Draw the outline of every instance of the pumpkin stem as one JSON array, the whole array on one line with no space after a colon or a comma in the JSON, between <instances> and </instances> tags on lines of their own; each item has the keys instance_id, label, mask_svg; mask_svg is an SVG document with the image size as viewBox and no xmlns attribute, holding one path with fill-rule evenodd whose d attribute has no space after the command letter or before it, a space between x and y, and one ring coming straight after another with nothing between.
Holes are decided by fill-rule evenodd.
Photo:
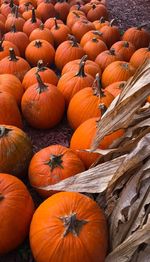
<instances>
[{"instance_id":1,"label":"pumpkin stem","mask_svg":"<svg viewBox=\"0 0 150 262\"><path fill-rule=\"evenodd\" d=\"M32 8L32 14L31 23L36 23L37 21L35 13L35 8Z\"/></svg>"},{"instance_id":2,"label":"pumpkin stem","mask_svg":"<svg viewBox=\"0 0 150 262\"><path fill-rule=\"evenodd\" d=\"M43 60L39 60L37 63L37 72L41 72L46 70L46 67L44 65Z\"/></svg>"},{"instance_id":3,"label":"pumpkin stem","mask_svg":"<svg viewBox=\"0 0 150 262\"><path fill-rule=\"evenodd\" d=\"M11 129L9 129L4 126L0 126L0 138L8 134Z\"/></svg>"},{"instance_id":4,"label":"pumpkin stem","mask_svg":"<svg viewBox=\"0 0 150 262\"><path fill-rule=\"evenodd\" d=\"M19 9L17 5L15 8L15 18L18 18L18 9Z\"/></svg>"},{"instance_id":5,"label":"pumpkin stem","mask_svg":"<svg viewBox=\"0 0 150 262\"><path fill-rule=\"evenodd\" d=\"M103 34L103 33L97 30L94 30L93 33L95 35L102 36Z\"/></svg>"},{"instance_id":6,"label":"pumpkin stem","mask_svg":"<svg viewBox=\"0 0 150 262\"><path fill-rule=\"evenodd\" d=\"M14 5L14 4L13 0L10 0L9 6L11 9Z\"/></svg>"},{"instance_id":7,"label":"pumpkin stem","mask_svg":"<svg viewBox=\"0 0 150 262\"><path fill-rule=\"evenodd\" d=\"M63 235L63 237L67 236L70 232L71 234L72 232L73 236L77 237L79 234L83 226L88 223L87 221L83 220L78 220L76 216L76 213L73 213L73 214L66 216L60 217L59 219L63 222L65 229Z\"/></svg>"},{"instance_id":8,"label":"pumpkin stem","mask_svg":"<svg viewBox=\"0 0 150 262\"><path fill-rule=\"evenodd\" d=\"M59 29L59 28L56 17L54 17L55 27L56 30Z\"/></svg>"},{"instance_id":9,"label":"pumpkin stem","mask_svg":"<svg viewBox=\"0 0 150 262\"><path fill-rule=\"evenodd\" d=\"M101 23L105 23L105 21L106 21L104 17L102 16L99 21Z\"/></svg>"},{"instance_id":10,"label":"pumpkin stem","mask_svg":"<svg viewBox=\"0 0 150 262\"><path fill-rule=\"evenodd\" d=\"M3 37L0 41L0 51L4 51L4 49L2 45L3 45L4 38Z\"/></svg>"},{"instance_id":11,"label":"pumpkin stem","mask_svg":"<svg viewBox=\"0 0 150 262\"><path fill-rule=\"evenodd\" d=\"M81 16L74 11L72 12L77 18L81 18L79 17Z\"/></svg>"},{"instance_id":12,"label":"pumpkin stem","mask_svg":"<svg viewBox=\"0 0 150 262\"><path fill-rule=\"evenodd\" d=\"M0 201L4 199L4 195L3 197L2 193L0 193Z\"/></svg>"},{"instance_id":13,"label":"pumpkin stem","mask_svg":"<svg viewBox=\"0 0 150 262\"><path fill-rule=\"evenodd\" d=\"M95 3L94 5L93 3L92 8L95 9L96 7Z\"/></svg>"},{"instance_id":14,"label":"pumpkin stem","mask_svg":"<svg viewBox=\"0 0 150 262\"><path fill-rule=\"evenodd\" d=\"M105 95L102 89L101 78L100 80L99 73L97 73L95 77L95 79L93 83L93 86L92 87L94 92L92 93L95 95L100 97L101 99L101 97L105 97Z\"/></svg>"},{"instance_id":15,"label":"pumpkin stem","mask_svg":"<svg viewBox=\"0 0 150 262\"><path fill-rule=\"evenodd\" d=\"M123 67L127 70L129 69L129 67L128 63L123 63L122 66Z\"/></svg>"},{"instance_id":16,"label":"pumpkin stem","mask_svg":"<svg viewBox=\"0 0 150 262\"><path fill-rule=\"evenodd\" d=\"M16 9L16 5L13 5L12 9L11 7L11 14L15 15Z\"/></svg>"},{"instance_id":17,"label":"pumpkin stem","mask_svg":"<svg viewBox=\"0 0 150 262\"><path fill-rule=\"evenodd\" d=\"M77 10L80 10L81 6L80 2L77 2Z\"/></svg>"},{"instance_id":18,"label":"pumpkin stem","mask_svg":"<svg viewBox=\"0 0 150 262\"><path fill-rule=\"evenodd\" d=\"M112 47L109 51L109 52L111 55L115 55L115 49L113 48Z\"/></svg>"},{"instance_id":19,"label":"pumpkin stem","mask_svg":"<svg viewBox=\"0 0 150 262\"><path fill-rule=\"evenodd\" d=\"M32 3L28 2L26 3L24 3L25 9L25 11L29 11L29 5Z\"/></svg>"},{"instance_id":20,"label":"pumpkin stem","mask_svg":"<svg viewBox=\"0 0 150 262\"><path fill-rule=\"evenodd\" d=\"M73 48L74 47L78 47L77 39L72 35L70 34L68 34L68 39L72 42L70 42Z\"/></svg>"},{"instance_id":21,"label":"pumpkin stem","mask_svg":"<svg viewBox=\"0 0 150 262\"><path fill-rule=\"evenodd\" d=\"M51 154L50 156L50 160L47 162L45 163L48 164L50 167L52 172L56 167L58 167L63 168L62 163L63 163L62 156L63 158L63 154L55 155Z\"/></svg>"},{"instance_id":22,"label":"pumpkin stem","mask_svg":"<svg viewBox=\"0 0 150 262\"><path fill-rule=\"evenodd\" d=\"M79 70L75 75L75 76L82 77L86 77L85 70L84 72L85 61L81 62L83 63L80 62L79 66Z\"/></svg>"},{"instance_id":23,"label":"pumpkin stem","mask_svg":"<svg viewBox=\"0 0 150 262\"><path fill-rule=\"evenodd\" d=\"M149 23L142 23L141 25L137 26L137 29L140 30L145 26L149 25L147 24Z\"/></svg>"},{"instance_id":24,"label":"pumpkin stem","mask_svg":"<svg viewBox=\"0 0 150 262\"><path fill-rule=\"evenodd\" d=\"M123 89L125 85L125 83L120 83L119 88L119 89Z\"/></svg>"},{"instance_id":25,"label":"pumpkin stem","mask_svg":"<svg viewBox=\"0 0 150 262\"><path fill-rule=\"evenodd\" d=\"M39 40L35 40L35 42L34 46L38 48L40 48L42 46L42 42Z\"/></svg>"},{"instance_id":26,"label":"pumpkin stem","mask_svg":"<svg viewBox=\"0 0 150 262\"><path fill-rule=\"evenodd\" d=\"M87 61L88 56L86 55L84 55L80 60L80 64Z\"/></svg>"},{"instance_id":27,"label":"pumpkin stem","mask_svg":"<svg viewBox=\"0 0 150 262\"><path fill-rule=\"evenodd\" d=\"M111 28L114 24L115 21L116 23L116 19L115 18L111 20L110 23Z\"/></svg>"},{"instance_id":28,"label":"pumpkin stem","mask_svg":"<svg viewBox=\"0 0 150 262\"><path fill-rule=\"evenodd\" d=\"M35 74L37 82L38 82L38 85L36 89L37 90L39 94L45 91L45 89L46 91L48 86L44 84L39 74L38 73L37 71Z\"/></svg>"},{"instance_id":29,"label":"pumpkin stem","mask_svg":"<svg viewBox=\"0 0 150 262\"><path fill-rule=\"evenodd\" d=\"M13 48L9 48L9 53L10 53L9 57L9 61L17 61L18 59L15 54L15 52Z\"/></svg>"},{"instance_id":30,"label":"pumpkin stem","mask_svg":"<svg viewBox=\"0 0 150 262\"><path fill-rule=\"evenodd\" d=\"M16 33L14 32L18 32L17 31L15 24L13 24L11 28L11 32Z\"/></svg>"},{"instance_id":31,"label":"pumpkin stem","mask_svg":"<svg viewBox=\"0 0 150 262\"><path fill-rule=\"evenodd\" d=\"M41 23L39 27L40 30L44 30L44 25L41 21Z\"/></svg>"},{"instance_id":32,"label":"pumpkin stem","mask_svg":"<svg viewBox=\"0 0 150 262\"><path fill-rule=\"evenodd\" d=\"M124 47L128 48L129 46L129 45L128 41L124 41Z\"/></svg>"},{"instance_id":33,"label":"pumpkin stem","mask_svg":"<svg viewBox=\"0 0 150 262\"><path fill-rule=\"evenodd\" d=\"M98 41L98 40L95 36L93 39L92 37L92 42L97 43Z\"/></svg>"},{"instance_id":34,"label":"pumpkin stem","mask_svg":"<svg viewBox=\"0 0 150 262\"><path fill-rule=\"evenodd\" d=\"M99 104L99 108L101 111L101 116L103 116L107 109L104 103L100 103L102 104Z\"/></svg>"}]
</instances>

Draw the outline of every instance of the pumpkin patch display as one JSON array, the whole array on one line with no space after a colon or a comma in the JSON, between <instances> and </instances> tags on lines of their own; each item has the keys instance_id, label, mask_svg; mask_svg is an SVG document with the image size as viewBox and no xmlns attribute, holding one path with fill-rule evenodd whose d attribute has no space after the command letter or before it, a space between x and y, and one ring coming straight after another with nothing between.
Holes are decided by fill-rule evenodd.
<instances>
[{"instance_id":1,"label":"pumpkin patch display","mask_svg":"<svg viewBox=\"0 0 150 262\"><path fill-rule=\"evenodd\" d=\"M73 262L77 261L80 262L84 260L86 262L104 262L107 250L108 240L107 226L105 217L102 211L94 201L88 197L78 193L72 192L62 192L54 195L43 202L35 212L30 227L30 241L31 247L34 257L37 262L44 262L49 261L54 262L58 261L67 262Z\"/></svg>"},{"instance_id":2,"label":"pumpkin patch display","mask_svg":"<svg viewBox=\"0 0 150 262\"><path fill-rule=\"evenodd\" d=\"M17 178L9 174L4 173L0 173L0 225L1 223L0 232L1 237L0 240L0 255L7 253L16 248L21 244L28 235L30 223L34 212L34 204L31 196L23 182Z\"/></svg>"},{"instance_id":3,"label":"pumpkin patch display","mask_svg":"<svg viewBox=\"0 0 150 262\"><path fill-rule=\"evenodd\" d=\"M72 150L61 145L51 145L51 146L44 148L35 154L32 159L30 163L29 170L29 176L30 184L34 187L35 187L41 196L46 197L50 196L51 195L56 192L38 189L38 187L42 187L54 184L64 179L79 173L85 170L84 166L82 162L78 157Z\"/></svg>"}]
</instances>

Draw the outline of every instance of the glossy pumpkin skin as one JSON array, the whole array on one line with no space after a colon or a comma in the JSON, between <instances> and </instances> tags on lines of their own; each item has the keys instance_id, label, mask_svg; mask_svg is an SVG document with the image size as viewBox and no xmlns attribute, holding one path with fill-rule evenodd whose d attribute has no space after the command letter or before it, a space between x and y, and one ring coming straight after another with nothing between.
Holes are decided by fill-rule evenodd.
<instances>
[{"instance_id":1,"label":"glossy pumpkin skin","mask_svg":"<svg viewBox=\"0 0 150 262\"><path fill-rule=\"evenodd\" d=\"M103 41L102 33L97 30L91 30L89 31L82 36L80 43L81 46L83 47L88 41L94 39L92 38L96 38L99 39Z\"/></svg>"},{"instance_id":2,"label":"glossy pumpkin skin","mask_svg":"<svg viewBox=\"0 0 150 262\"><path fill-rule=\"evenodd\" d=\"M86 87L78 92L78 93L74 95L69 104L68 110L67 112L67 116L69 123L74 129L78 128L81 124L90 118L95 117L101 117L102 114L100 109L99 106L100 104L104 104L105 108L108 108L114 97L108 92L104 90L104 92L97 90L97 94L94 94L94 89L93 91L91 87Z\"/></svg>"},{"instance_id":3,"label":"glossy pumpkin skin","mask_svg":"<svg viewBox=\"0 0 150 262\"><path fill-rule=\"evenodd\" d=\"M65 147L61 145L52 145L50 146L45 148L36 153L33 157L30 163L29 170L29 176L30 184L34 187L36 187L36 189L42 197L47 197L57 192L52 191L49 191L38 189L38 187L42 187L55 184L64 179L79 173L85 170L84 166L82 162L74 152L68 148Z\"/></svg>"},{"instance_id":4,"label":"glossy pumpkin skin","mask_svg":"<svg viewBox=\"0 0 150 262\"><path fill-rule=\"evenodd\" d=\"M141 48L135 51L130 60L130 63L136 68L137 68L142 65L142 64L146 59L150 58L150 46L146 48Z\"/></svg>"},{"instance_id":5,"label":"glossy pumpkin skin","mask_svg":"<svg viewBox=\"0 0 150 262\"><path fill-rule=\"evenodd\" d=\"M28 234L31 220L34 212L34 204L30 194L25 186L22 181L15 177L11 175L4 173L0 173L0 215L1 213L0 220L1 225L0 230L1 239L0 237L0 255L7 253L12 250L19 246L24 240Z\"/></svg>"},{"instance_id":6,"label":"glossy pumpkin skin","mask_svg":"<svg viewBox=\"0 0 150 262\"><path fill-rule=\"evenodd\" d=\"M16 127L7 125L0 125L0 150L1 154L0 163L0 172L3 173L9 173L16 176L21 177L25 175L30 161L32 156L32 147L31 142L28 136L20 129Z\"/></svg>"},{"instance_id":7,"label":"glossy pumpkin skin","mask_svg":"<svg viewBox=\"0 0 150 262\"><path fill-rule=\"evenodd\" d=\"M54 7L52 3L50 2L52 1L46 0L44 2L40 3L37 7L37 11L40 15L43 22L44 22L50 17L54 17L56 16L56 12Z\"/></svg>"},{"instance_id":8,"label":"glossy pumpkin skin","mask_svg":"<svg viewBox=\"0 0 150 262\"><path fill-rule=\"evenodd\" d=\"M54 262L58 261L65 262L79 262L83 261L88 262L104 262L106 256L108 236L106 220L102 211L97 204L93 200L86 196L75 192L62 192L54 195L42 203L35 212L31 223L30 232L30 244L34 257L37 262L42 262L49 261ZM72 232L70 222L72 219L73 221L72 227L75 223L76 224L74 233ZM68 231L65 225L65 220L69 221ZM80 227L79 232L75 234L76 230Z\"/></svg>"},{"instance_id":9,"label":"glossy pumpkin skin","mask_svg":"<svg viewBox=\"0 0 150 262\"><path fill-rule=\"evenodd\" d=\"M38 39L46 40L48 42L53 46L54 45L54 41L53 36L49 29L47 29L43 24L38 28L34 29L31 33L29 37L30 42Z\"/></svg>"},{"instance_id":10,"label":"glossy pumpkin skin","mask_svg":"<svg viewBox=\"0 0 150 262\"><path fill-rule=\"evenodd\" d=\"M104 71L102 75L102 85L104 88L109 85L115 82L120 81L126 81L135 73L136 69L129 63L122 61L117 61L108 65Z\"/></svg>"},{"instance_id":11,"label":"glossy pumpkin skin","mask_svg":"<svg viewBox=\"0 0 150 262\"><path fill-rule=\"evenodd\" d=\"M77 59L81 59L85 53L82 47L76 42L71 40L68 40L60 44L56 50L55 55L55 63L58 69L60 70L69 62Z\"/></svg>"},{"instance_id":12,"label":"glossy pumpkin skin","mask_svg":"<svg viewBox=\"0 0 150 262\"><path fill-rule=\"evenodd\" d=\"M129 61L131 57L135 51L135 48L133 44L127 41L119 41L115 43L114 43L111 48L113 48L114 49L116 54L121 57L123 61L129 62Z\"/></svg>"},{"instance_id":13,"label":"glossy pumpkin skin","mask_svg":"<svg viewBox=\"0 0 150 262\"><path fill-rule=\"evenodd\" d=\"M3 93L3 91L8 93L12 95L16 101L19 106L20 104L23 93L23 88L19 79L15 76L11 74L1 74L0 77L0 91L2 91Z\"/></svg>"},{"instance_id":14,"label":"glossy pumpkin skin","mask_svg":"<svg viewBox=\"0 0 150 262\"><path fill-rule=\"evenodd\" d=\"M21 115L19 111L19 109L15 100L13 96L10 94L6 92L1 92L0 90L0 108L3 110L0 110L0 125L12 125L22 129L23 127Z\"/></svg>"},{"instance_id":15,"label":"glossy pumpkin skin","mask_svg":"<svg viewBox=\"0 0 150 262\"><path fill-rule=\"evenodd\" d=\"M69 13L70 7L70 5L65 1L61 1L63 2L56 2L55 6L54 6L57 16L64 22L66 22L66 19Z\"/></svg>"},{"instance_id":16,"label":"glossy pumpkin skin","mask_svg":"<svg viewBox=\"0 0 150 262\"><path fill-rule=\"evenodd\" d=\"M150 33L142 28L140 27L134 27L127 29L124 34L122 38L122 40L131 42L135 47L135 49L143 48L148 46L150 42Z\"/></svg>"},{"instance_id":17,"label":"glossy pumpkin skin","mask_svg":"<svg viewBox=\"0 0 150 262\"><path fill-rule=\"evenodd\" d=\"M121 37L120 34L119 28L117 26L113 25L113 20L112 21L109 25L106 25L99 30L103 33L103 37L105 44L106 42L107 47L110 48L115 42L119 41Z\"/></svg>"},{"instance_id":18,"label":"glossy pumpkin skin","mask_svg":"<svg viewBox=\"0 0 150 262\"><path fill-rule=\"evenodd\" d=\"M93 61L95 61L96 58L98 54L100 54L102 52L107 50L107 46L106 45L103 41L99 39L94 38L90 40L84 45L83 49L88 56L89 59Z\"/></svg>"},{"instance_id":19,"label":"glossy pumpkin skin","mask_svg":"<svg viewBox=\"0 0 150 262\"><path fill-rule=\"evenodd\" d=\"M119 81L117 82L113 82L115 83L111 84L104 89L107 91L115 97L119 95L123 89L125 85L126 81Z\"/></svg>"},{"instance_id":20,"label":"glossy pumpkin skin","mask_svg":"<svg viewBox=\"0 0 150 262\"><path fill-rule=\"evenodd\" d=\"M121 57L116 54L114 49L110 48L112 49L108 50L102 52L96 57L95 62L98 64L102 71L103 72L107 66L113 62L117 61L122 60Z\"/></svg>"},{"instance_id":21,"label":"glossy pumpkin skin","mask_svg":"<svg viewBox=\"0 0 150 262\"><path fill-rule=\"evenodd\" d=\"M45 28L49 29L50 31L51 29L55 24L55 22L54 18L50 17L52 18L47 19L45 23L44 24ZM57 19L57 24L63 24L63 21L59 19Z\"/></svg>"},{"instance_id":22,"label":"glossy pumpkin skin","mask_svg":"<svg viewBox=\"0 0 150 262\"><path fill-rule=\"evenodd\" d=\"M32 66L36 66L38 61L39 61L41 58L44 64L45 65L49 65L53 63L55 54L55 51L52 45L45 40L39 39L41 40L35 40L31 42L30 43L27 47L25 52L25 56L27 60Z\"/></svg>"},{"instance_id":23,"label":"glossy pumpkin skin","mask_svg":"<svg viewBox=\"0 0 150 262\"><path fill-rule=\"evenodd\" d=\"M80 158L83 162L86 168L88 169L100 156L101 155L97 153L81 152L77 150L84 149L90 149L92 142L96 134L96 129L97 129L96 125L96 121L100 118L95 117L87 120L78 127L75 131L71 139L70 143L70 147L73 151L74 149L76 153ZM124 132L124 131L120 129L121 130L116 131L109 135L104 137L100 143L99 148L102 149L106 149L111 145L114 140L122 136ZM82 136L82 140L81 138Z\"/></svg>"},{"instance_id":24,"label":"glossy pumpkin skin","mask_svg":"<svg viewBox=\"0 0 150 262\"><path fill-rule=\"evenodd\" d=\"M85 16L84 12L80 11L76 10L78 11L70 11L67 17L66 24L69 28L73 28L72 27L75 23L76 21L81 20L86 20L86 16Z\"/></svg>"},{"instance_id":25,"label":"glossy pumpkin skin","mask_svg":"<svg viewBox=\"0 0 150 262\"><path fill-rule=\"evenodd\" d=\"M25 118L30 125L35 128L41 129L45 129L53 127L57 124L59 123L63 116L65 106L65 102L63 96L59 90L55 86L48 83L41 83L43 84L36 83L28 88L25 92L22 98L21 104L22 112Z\"/></svg>"},{"instance_id":26,"label":"glossy pumpkin skin","mask_svg":"<svg viewBox=\"0 0 150 262\"><path fill-rule=\"evenodd\" d=\"M93 22L94 21L100 18L101 17L103 17L107 19L108 17L108 12L105 6L101 4L97 5L93 4L92 7L87 14L87 18L88 20Z\"/></svg>"},{"instance_id":27,"label":"glossy pumpkin skin","mask_svg":"<svg viewBox=\"0 0 150 262\"><path fill-rule=\"evenodd\" d=\"M35 74L38 70L38 72L43 82L51 84L56 86L58 82L58 78L55 72L51 69L45 66L44 65L42 60L39 60L36 67L31 68L25 75L22 82L22 85L25 90L32 85L37 83L37 80Z\"/></svg>"},{"instance_id":28,"label":"glossy pumpkin skin","mask_svg":"<svg viewBox=\"0 0 150 262\"><path fill-rule=\"evenodd\" d=\"M54 42L56 47L60 45L60 44L68 39L68 34L72 33L71 32L69 27L63 24L57 24L57 21L54 17L55 23L55 25L51 28L51 32L53 36Z\"/></svg>"},{"instance_id":29,"label":"glossy pumpkin skin","mask_svg":"<svg viewBox=\"0 0 150 262\"><path fill-rule=\"evenodd\" d=\"M85 74L84 69L84 65L80 65L79 69L77 73L72 72L72 71L65 74L59 79L58 84L57 86L60 91L63 95L65 99L66 105L67 106L68 106L71 99L77 92L84 88L88 86L92 86L94 79L91 75Z\"/></svg>"},{"instance_id":30,"label":"glossy pumpkin skin","mask_svg":"<svg viewBox=\"0 0 150 262\"><path fill-rule=\"evenodd\" d=\"M87 20L79 20L75 22L71 28L72 33L80 43L81 39L85 33L86 33L91 30L94 30L95 28L93 24L94 23L92 23Z\"/></svg>"}]
</instances>

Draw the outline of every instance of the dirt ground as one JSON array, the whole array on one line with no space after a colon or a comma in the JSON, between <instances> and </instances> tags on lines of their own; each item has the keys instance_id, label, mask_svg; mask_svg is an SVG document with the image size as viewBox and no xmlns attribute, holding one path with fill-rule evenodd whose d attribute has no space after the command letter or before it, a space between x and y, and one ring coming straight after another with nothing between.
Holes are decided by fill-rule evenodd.
<instances>
[{"instance_id":1,"label":"dirt ground","mask_svg":"<svg viewBox=\"0 0 150 262\"><path fill-rule=\"evenodd\" d=\"M145 28L150 29L150 0L122 0L124 1L118 0L107 0L107 5L110 15L110 19L114 18L116 19L116 23L122 31L127 29L129 27L136 26L140 25L144 23L149 23ZM70 138L72 134L72 130L68 125L65 118L58 126L50 130L42 131L34 129L30 127L25 123L24 127L24 131L27 132L31 139L33 144L33 148L34 152L36 152L45 147L49 145L59 143L68 147ZM0 258L0 262L32 262L34 261L29 247L28 238L18 249ZM37 205L42 201L38 196L34 191L34 190L30 188L30 191Z\"/></svg>"}]
</instances>

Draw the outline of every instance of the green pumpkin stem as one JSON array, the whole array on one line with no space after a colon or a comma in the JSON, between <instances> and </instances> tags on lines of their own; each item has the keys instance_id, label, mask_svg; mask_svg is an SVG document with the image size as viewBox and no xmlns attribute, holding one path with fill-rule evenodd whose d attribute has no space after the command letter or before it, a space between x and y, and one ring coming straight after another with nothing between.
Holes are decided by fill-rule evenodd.
<instances>
[{"instance_id":1,"label":"green pumpkin stem","mask_svg":"<svg viewBox=\"0 0 150 262\"><path fill-rule=\"evenodd\" d=\"M35 13L35 8L32 8L32 12L31 23L36 23L37 21Z\"/></svg>"},{"instance_id":2,"label":"green pumpkin stem","mask_svg":"<svg viewBox=\"0 0 150 262\"><path fill-rule=\"evenodd\" d=\"M75 76L82 77L86 77L86 75L84 69L85 65L85 61L83 61L83 62L79 64L79 69L77 73L76 72Z\"/></svg>"},{"instance_id":3,"label":"green pumpkin stem","mask_svg":"<svg viewBox=\"0 0 150 262\"><path fill-rule=\"evenodd\" d=\"M59 28L56 17L54 17L55 27L56 30L59 29Z\"/></svg>"},{"instance_id":4,"label":"green pumpkin stem","mask_svg":"<svg viewBox=\"0 0 150 262\"><path fill-rule=\"evenodd\" d=\"M13 48L9 48L9 53L10 53L9 57L9 61L17 61L18 59L15 54L15 52Z\"/></svg>"},{"instance_id":5,"label":"green pumpkin stem","mask_svg":"<svg viewBox=\"0 0 150 262\"><path fill-rule=\"evenodd\" d=\"M46 90L47 90L47 87L49 86L45 85L40 76L37 71L35 74L38 85L36 89L39 94L40 94Z\"/></svg>"},{"instance_id":6,"label":"green pumpkin stem","mask_svg":"<svg viewBox=\"0 0 150 262\"><path fill-rule=\"evenodd\" d=\"M8 134L11 130L12 129L7 128L4 126L0 126L0 138Z\"/></svg>"},{"instance_id":7,"label":"green pumpkin stem","mask_svg":"<svg viewBox=\"0 0 150 262\"><path fill-rule=\"evenodd\" d=\"M56 167L58 167L63 168L62 163L63 163L62 156L63 158L63 154L55 155L51 154L53 155L50 155L50 160L45 164L48 164L51 169L52 172Z\"/></svg>"},{"instance_id":8,"label":"green pumpkin stem","mask_svg":"<svg viewBox=\"0 0 150 262\"><path fill-rule=\"evenodd\" d=\"M74 47L78 47L77 39L72 35L70 34L68 34L68 38L70 41L71 46Z\"/></svg>"},{"instance_id":9,"label":"green pumpkin stem","mask_svg":"<svg viewBox=\"0 0 150 262\"><path fill-rule=\"evenodd\" d=\"M59 219L63 222L65 230L64 229L63 237L65 237L70 233L74 234L72 235L76 237L80 234L80 230L81 231L83 226L88 223L87 221L83 220L81 220L77 219L76 213L72 213L74 214L71 214L67 216L60 217Z\"/></svg>"},{"instance_id":10,"label":"green pumpkin stem","mask_svg":"<svg viewBox=\"0 0 150 262\"><path fill-rule=\"evenodd\" d=\"M95 95L101 97L99 98L104 97L105 97L105 95L102 89L101 78L100 80L99 73L97 73L95 77L95 80L94 80L92 88L93 88L94 94Z\"/></svg>"}]
</instances>

